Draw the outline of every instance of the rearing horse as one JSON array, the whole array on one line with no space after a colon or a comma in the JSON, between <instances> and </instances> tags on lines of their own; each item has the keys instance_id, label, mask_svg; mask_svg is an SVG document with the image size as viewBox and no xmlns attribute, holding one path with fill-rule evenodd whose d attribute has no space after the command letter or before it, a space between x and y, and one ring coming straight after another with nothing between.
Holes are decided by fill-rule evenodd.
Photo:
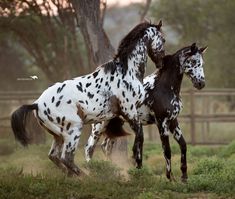
<instances>
[{"instance_id":1,"label":"rearing horse","mask_svg":"<svg viewBox=\"0 0 235 199\"><path fill-rule=\"evenodd\" d=\"M144 78L145 99L142 105L137 110L142 124L145 125L157 123L156 124L159 130L163 151L164 149L164 155L166 162L166 172L167 178L171 179L171 153L169 141L169 129L180 146L181 152L181 159L182 181L186 181L187 179L186 145L185 141L178 123L177 117L182 107L180 96L180 92L183 75L186 74L191 80L194 86L198 89L202 89L205 85L205 80L203 68L203 61L202 54L207 48L198 48L195 43L190 46L182 48L172 55L168 55L163 58L163 65L158 71ZM107 136L102 144L102 148L107 156L111 153L115 137L118 133L122 135L126 133L122 128L123 123L119 118L115 118L110 121L106 128L97 128L101 126L94 125L92 134L89 138L87 147L93 152L95 144L93 140L94 129L99 132L98 135L105 133ZM92 154L85 154L90 155L87 160L91 159Z\"/></svg>"},{"instance_id":2,"label":"rearing horse","mask_svg":"<svg viewBox=\"0 0 235 199\"><path fill-rule=\"evenodd\" d=\"M93 73L55 84L44 91L40 97L32 105L24 105L19 108L12 114L11 121L12 128L16 139L23 145L28 145L29 139L26 130L27 115L32 111L39 122L48 132L54 136L54 140L49 153L49 158L58 166L63 169L66 168L69 173L74 173L78 175L82 171L74 164L74 156L80 137L83 125L91 123L107 122L114 117L123 116L129 123L136 135L136 137L133 149L136 162L139 169L142 165L142 154L143 136L142 127L137 112L137 107L144 101L144 93L143 80L148 54L154 62L158 62L164 54L164 50L163 46L165 41L161 32L161 20L158 25L151 24L147 22L141 23L131 30L121 42L116 55L114 59L98 67Z\"/></svg>"}]
</instances>

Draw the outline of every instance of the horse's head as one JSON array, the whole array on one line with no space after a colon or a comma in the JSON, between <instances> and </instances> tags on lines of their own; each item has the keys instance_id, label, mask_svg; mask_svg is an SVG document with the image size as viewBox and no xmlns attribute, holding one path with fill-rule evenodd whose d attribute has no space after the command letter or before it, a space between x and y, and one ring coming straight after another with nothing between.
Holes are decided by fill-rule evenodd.
<instances>
[{"instance_id":1,"label":"horse's head","mask_svg":"<svg viewBox=\"0 0 235 199\"><path fill-rule=\"evenodd\" d=\"M185 47L179 55L180 69L181 73L185 73L188 77L189 76L195 88L200 89L202 89L205 85L205 77L203 67L203 63L204 63L203 59L202 54L206 51L207 47L201 48L199 49L196 45L194 42L190 47Z\"/></svg>"},{"instance_id":2,"label":"horse's head","mask_svg":"<svg viewBox=\"0 0 235 199\"><path fill-rule=\"evenodd\" d=\"M156 65L157 66L161 67L162 65L162 60L165 54L164 46L165 42L165 39L161 30L162 25L162 21L161 21L157 24L159 25L151 25L146 31L148 39L149 44L148 47L148 54L149 56Z\"/></svg>"}]
</instances>

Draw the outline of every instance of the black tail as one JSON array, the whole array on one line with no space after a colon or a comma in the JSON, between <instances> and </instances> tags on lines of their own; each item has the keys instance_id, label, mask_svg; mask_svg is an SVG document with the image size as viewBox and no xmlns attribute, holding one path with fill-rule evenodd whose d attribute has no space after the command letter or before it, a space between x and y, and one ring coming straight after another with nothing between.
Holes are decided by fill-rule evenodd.
<instances>
[{"instance_id":1,"label":"black tail","mask_svg":"<svg viewBox=\"0 0 235 199\"><path fill-rule=\"evenodd\" d=\"M111 119L108 124L106 128L106 131L103 133L105 133L107 137L112 138L114 138L128 135L130 134L126 132L123 128L124 122L121 118L117 117L116 117L112 119Z\"/></svg>"},{"instance_id":2,"label":"black tail","mask_svg":"<svg viewBox=\"0 0 235 199\"><path fill-rule=\"evenodd\" d=\"M13 113L11 116L11 126L16 139L17 140L24 146L26 146L28 145L30 140L28 136L28 134L26 130L26 126L27 118L28 114L33 110L37 110L38 109L38 105L37 104L34 104L30 105L24 105L19 108L15 111Z\"/></svg>"}]
</instances>

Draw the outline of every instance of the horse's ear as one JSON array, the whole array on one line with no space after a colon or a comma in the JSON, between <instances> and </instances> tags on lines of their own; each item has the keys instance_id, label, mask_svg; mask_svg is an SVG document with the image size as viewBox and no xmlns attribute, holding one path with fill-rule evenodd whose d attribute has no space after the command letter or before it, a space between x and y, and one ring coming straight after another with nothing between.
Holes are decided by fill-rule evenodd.
<instances>
[{"instance_id":1,"label":"horse's ear","mask_svg":"<svg viewBox=\"0 0 235 199\"><path fill-rule=\"evenodd\" d=\"M200 53L202 53L206 52L206 51L208 47L209 46L204 46L206 47L203 47L199 49Z\"/></svg>"},{"instance_id":2,"label":"horse's ear","mask_svg":"<svg viewBox=\"0 0 235 199\"><path fill-rule=\"evenodd\" d=\"M196 43L193 43L191 46L191 52L195 52L195 51L197 47L196 48Z\"/></svg>"},{"instance_id":3,"label":"horse's ear","mask_svg":"<svg viewBox=\"0 0 235 199\"><path fill-rule=\"evenodd\" d=\"M162 24L162 20L160 20L157 26L158 26L159 30L161 28L163 23Z\"/></svg>"}]
</instances>

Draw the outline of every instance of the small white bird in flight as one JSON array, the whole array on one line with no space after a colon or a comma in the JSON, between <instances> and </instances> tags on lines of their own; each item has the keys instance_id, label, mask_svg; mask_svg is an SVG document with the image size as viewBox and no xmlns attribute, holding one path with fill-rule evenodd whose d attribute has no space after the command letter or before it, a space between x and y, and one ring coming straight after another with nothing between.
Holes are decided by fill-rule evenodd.
<instances>
[{"instance_id":1,"label":"small white bird in flight","mask_svg":"<svg viewBox=\"0 0 235 199\"><path fill-rule=\"evenodd\" d=\"M35 74L34 76L30 76L30 78L34 80L38 79L38 78Z\"/></svg>"}]
</instances>

